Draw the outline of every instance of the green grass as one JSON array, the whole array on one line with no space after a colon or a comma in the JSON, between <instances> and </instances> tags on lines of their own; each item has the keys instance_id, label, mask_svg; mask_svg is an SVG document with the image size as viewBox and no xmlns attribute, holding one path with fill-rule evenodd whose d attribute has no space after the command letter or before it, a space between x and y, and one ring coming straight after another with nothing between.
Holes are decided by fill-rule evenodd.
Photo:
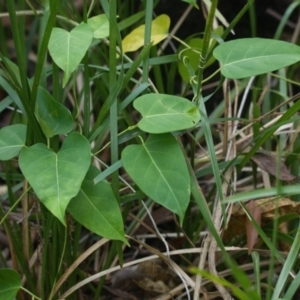
<instances>
[{"instance_id":1,"label":"green grass","mask_svg":"<svg viewBox=\"0 0 300 300\"><path fill-rule=\"evenodd\" d=\"M105 0L76 2L67 0L61 1L47 1L42 5L36 2L25 1L1 3L0 42L0 81L1 97L0 108L2 127L18 124L27 124L25 135L17 132L21 154L0 161L0 175L4 189L1 193L0 230L6 238L5 244L1 245L0 266L14 269L23 279L20 291L15 297L13 293L6 299L30 299L34 294L39 299L97 299L111 296L107 276L118 283L118 276L113 273L123 265L129 280L135 284L128 271L131 265L144 266L146 260L157 257L175 274L177 290L172 286L160 299L175 299L191 289L186 299L198 299L198 292L203 297L202 285L208 293L217 291L226 300L231 293L237 299L293 299L299 280L299 216L298 212L299 188L299 94L298 63L268 74L259 74L252 78L228 79L221 75L217 59L208 67L207 62L220 42L232 39L231 30L246 29L250 37L256 37L261 29L257 14L260 4L249 0L242 9L230 17L224 16L229 24L217 38L213 32L218 9L222 15L222 4L213 0L200 31L185 27L185 20L175 19L173 10L163 12L171 17L171 30L178 25L181 35L169 39L164 49L160 48L165 39L152 46L151 24L165 3L159 0L132 1ZM72 130L80 134L81 140L73 144L79 153L77 164L87 176L77 184L78 170L69 176L78 192L82 192L97 209L86 212L88 206L59 207L63 212L63 218L57 219L58 211L38 196L51 179L44 177L43 166L37 162L30 172L42 170L32 182L22 165L32 163L22 157L36 144L44 144L59 157L59 151L71 130L65 130L66 114L71 114ZM94 38L64 87L62 67L48 48L53 28L58 27L69 31L99 14L107 14L109 33L101 39ZM158 128L158 119L151 125L137 127L138 121L151 115L137 110L136 98L153 93L160 94L161 100L152 97L143 109L153 109L157 101L177 101L174 96L185 98L182 115L192 115L192 109L186 112L187 103L200 111L201 119L194 127L188 126L173 131L167 121L172 119L166 103L162 119L167 129L154 133L164 134L173 146L167 149L162 141L154 150L147 141L153 128ZM190 200L179 208L185 210L185 218L169 205L163 190L155 185L162 173L172 192L184 181L178 182L179 174L168 176L172 169L165 166L166 160L189 176L186 186ZM299 3L295 0L286 9L279 24L275 21L271 39L282 40L288 35L296 46L299 36L289 34L288 22ZM122 39L134 29L145 24L142 40L145 46L134 52L123 53ZM184 51L178 57L178 50L193 35L203 40L196 52L201 54L198 67L195 71ZM53 99L42 118L37 106L40 88L45 88ZM251 200L258 201L267 198L269 205L259 205L261 217L253 217L246 202ZM55 129L57 134L49 135L50 118L60 112L62 116ZM179 74L178 65L180 58L187 69L191 79L186 83ZM3 136L0 132L0 159L6 142L13 143L13 135ZM174 0L175 5L187 9L189 1ZM258 237L254 246L249 246L249 240L257 231ZM88 142L92 150L83 159L84 147ZM94 173L83 171L91 163L95 166ZM121 155L127 151L132 165ZM154 165L159 172L152 176L151 169ZM131 157L129 149L134 153L139 149L139 155ZM35 185L41 177L44 181L42 186ZM202 17L203 10L192 10ZM63 185L53 182L57 190ZM211 47L212 37L218 41ZM0 277L5 275L4 269L0 269ZM248 28L241 28L247 19ZM60 104L68 110L59 111ZM4 290L0 283L0 298ZM137 287L140 293L146 293L141 287ZM185 269L193 264L192 272ZM239 232L233 222L243 230ZM150 277L148 269L143 275ZM150 158L140 160L140 155ZM147 240L138 239L142 234ZM57 174L63 173L58 166ZM67 150L73 152L72 144ZM152 298L159 295L149 293ZM92 215L97 212L98 220ZM173 236L167 239L164 234Z\"/></svg>"}]
</instances>

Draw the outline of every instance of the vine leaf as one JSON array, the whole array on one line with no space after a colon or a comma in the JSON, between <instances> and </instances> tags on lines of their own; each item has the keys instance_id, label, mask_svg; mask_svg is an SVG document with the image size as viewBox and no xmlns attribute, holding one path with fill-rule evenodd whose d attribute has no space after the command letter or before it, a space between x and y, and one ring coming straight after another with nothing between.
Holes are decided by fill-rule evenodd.
<instances>
[{"instance_id":1,"label":"vine leaf","mask_svg":"<svg viewBox=\"0 0 300 300\"><path fill-rule=\"evenodd\" d=\"M21 150L25 145L26 136L26 132L27 126L26 126L22 124L17 124L13 125L7 126L0 130L0 160L9 160L17 155L18 155Z\"/></svg>"},{"instance_id":2,"label":"vine leaf","mask_svg":"<svg viewBox=\"0 0 300 300\"><path fill-rule=\"evenodd\" d=\"M70 77L72 73L77 67L84 56L90 45L92 41L93 37L93 31L86 23L82 23L77 26L70 32L60 28L53 28L50 38L48 47L51 56L54 61L65 73L63 79L63 86L64 88Z\"/></svg>"},{"instance_id":3,"label":"vine leaf","mask_svg":"<svg viewBox=\"0 0 300 300\"><path fill-rule=\"evenodd\" d=\"M127 240L125 239L123 225L123 220L118 203L109 184L105 181L101 181L94 185L94 178L99 175L100 171L95 166L91 165L89 170L76 197L71 200L68 206L68 210L74 218L76 220L94 233L107 238L120 240L128 244Z\"/></svg>"},{"instance_id":4,"label":"vine leaf","mask_svg":"<svg viewBox=\"0 0 300 300\"><path fill-rule=\"evenodd\" d=\"M154 94L150 93L142 96L136 99L133 104L135 109L141 113L143 118L141 120L138 124L138 127L142 130L149 133L163 133L188 129L193 127L200 121L200 114L198 108L193 103L186 99L181 97L162 94Z\"/></svg>"},{"instance_id":5,"label":"vine leaf","mask_svg":"<svg viewBox=\"0 0 300 300\"><path fill-rule=\"evenodd\" d=\"M46 137L49 138L53 137L55 135L62 134L66 134L72 131L73 125L73 119L71 114L69 110L64 106L55 100L53 98L48 91L41 87L39 87L38 92L36 106L36 114L38 118L41 127Z\"/></svg>"},{"instance_id":6,"label":"vine leaf","mask_svg":"<svg viewBox=\"0 0 300 300\"><path fill-rule=\"evenodd\" d=\"M0 269L0 299L10 300L14 300L18 292L18 291L21 287L21 279L19 275L15 270L11 269Z\"/></svg>"},{"instance_id":7,"label":"vine leaf","mask_svg":"<svg viewBox=\"0 0 300 300\"><path fill-rule=\"evenodd\" d=\"M93 32L93 37L99 39L107 37L109 34L109 22L105 14L102 14L88 19L87 22L88 26L89 25Z\"/></svg>"},{"instance_id":8,"label":"vine leaf","mask_svg":"<svg viewBox=\"0 0 300 300\"><path fill-rule=\"evenodd\" d=\"M70 200L78 194L82 182L89 168L91 158L89 141L79 133L73 132L65 139L61 148L57 154L51 150L45 145L40 143L24 149L20 153L19 163L21 170L25 177L31 185L42 203L65 225L65 221L64 217L66 208Z\"/></svg>"},{"instance_id":9,"label":"vine leaf","mask_svg":"<svg viewBox=\"0 0 300 300\"><path fill-rule=\"evenodd\" d=\"M213 53L216 59L220 61L222 65L221 69L221 73L226 77L234 79L239 79L249 77L274 71L285 67L300 61L300 47L287 42L277 40L257 38L246 38L223 43L216 47Z\"/></svg>"},{"instance_id":10,"label":"vine leaf","mask_svg":"<svg viewBox=\"0 0 300 300\"><path fill-rule=\"evenodd\" d=\"M185 212L190 200L190 179L189 174L182 151L176 140L170 133L166 134L150 135L146 142L141 145L131 145L126 147L123 151L121 157L123 165L126 171L144 193L155 201L178 215L182 224Z\"/></svg>"}]
</instances>

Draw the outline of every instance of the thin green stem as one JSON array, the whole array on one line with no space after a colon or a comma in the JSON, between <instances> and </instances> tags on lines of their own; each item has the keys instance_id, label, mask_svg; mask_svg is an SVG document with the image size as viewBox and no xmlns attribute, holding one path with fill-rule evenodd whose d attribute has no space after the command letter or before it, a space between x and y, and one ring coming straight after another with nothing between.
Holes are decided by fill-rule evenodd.
<instances>
[{"instance_id":1,"label":"thin green stem","mask_svg":"<svg viewBox=\"0 0 300 300\"><path fill-rule=\"evenodd\" d=\"M52 299L54 295L55 285L59 276L60 271L62 267L63 262L66 249L67 242L67 238L68 234L67 226L65 226L64 239L63 244L63 248L61 250L60 255L60 259L57 271L57 275L54 282L53 283L51 291L49 298L49 300L51 300ZM56 238L58 238L57 236Z\"/></svg>"},{"instance_id":2,"label":"thin green stem","mask_svg":"<svg viewBox=\"0 0 300 300\"><path fill-rule=\"evenodd\" d=\"M202 85L203 75L204 68L207 61L209 47L213 23L218 2L218 0L213 0L211 4L211 5L206 23L204 35L203 40L203 44L202 49L200 55L199 63L198 82L198 88L196 97L196 101L197 105L198 105L200 101L200 97L202 89Z\"/></svg>"},{"instance_id":3,"label":"thin green stem","mask_svg":"<svg viewBox=\"0 0 300 300\"><path fill-rule=\"evenodd\" d=\"M116 72L117 70L117 57L116 53L117 43L117 38L119 34L118 29L116 18L117 12L117 0L111 0L109 3L109 25L110 31L109 35L110 39L109 50L109 93L113 95L117 80ZM115 99L110 107L110 126L111 148L111 165L118 161L119 152L118 151L118 116L117 99ZM115 195L118 200L119 198L119 175L117 169L112 175L112 188ZM117 94L114 96L117 98Z\"/></svg>"},{"instance_id":4,"label":"thin green stem","mask_svg":"<svg viewBox=\"0 0 300 300\"><path fill-rule=\"evenodd\" d=\"M257 28L256 19L257 21L256 14L255 5L251 5L249 8L249 14L251 29L251 35L252 37L256 37L257 35Z\"/></svg>"},{"instance_id":5,"label":"thin green stem","mask_svg":"<svg viewBox=\"0 0 300 300\"><path fill-rule=\"evenodd\" d=\"M283 80L294 85L300 86L300 83L292 80L286 77L283 77L274 73L267 73L273 77Z\"/></svg>"},{"instance_id":6,"label":"thin green stem","mask_svg":"<svg viewBox=\"0 0 300 300\"><path fill-rule=\"evenodd\" d=\"M43 300L42 299L38 297L25 288L21 286L20 289L21 289L30 295L31 295L33 300L35 299L39 300Z\"/></svg>"},{"instance_id":7,"label":"thin green stem","mask_svg":"<svg viewBox=\"0 0 300 300\"><path fill-rule=\"evenodd\" d=\"M54 0L49 3L48 9L50 9L50 13L45 29L42 36L43 36L38 55L38 58L35 73L31 96L30 101L30 106L32 110L34 110L39 84L41 77L41 75L44 70L45 65L45 61L48 49L48 45L52 30L54 26L56 20L56 16L59 2L58 0Z\"/></svg>"},{"instance_id":8,"label":"thin green stem","mask_svg":"<svg viewBox=\"0 0 300 300\"><path fill-rule=\"evenodd\" d=\"M141 52L140 52L138 56L133 62L131 66L125 75L124 78L121 91L120 92L125 88L138 68L142 61L146 62L145 61L147 57L148 57L152 46L151 44L147 44L149 45L145 45ZM146 81L147 83L147 80Z\"/></svg>"},{"instance_id":9,"label":"thin green stem","mask_svg":"<svg viewBox=\"0 0 300 300\"><path fill-rule=\"evenodd\" d=\"M3 217L0 221L0 227L2 224L8 216L20 202L25 195L30 191L31 187L29 187L15 202Z\"/></svg>"},{"instance_id":10,"label":"thin green stem","mask_svg":"<svg viewBox=\"0 0 300 300\"><path fill-rule=\"evenodd\" d=\"M151 43L151 32L152 18L153 4L153 0L147 0L146 3L146 8L145 23L144 42L144 47L148 47L146 46ZM146 55L143 61L143 69L142 82L146 82L148 81L149 71L149 55Z\"/></svg>"},{"instance_id":11,"label":"thin green stem","mask_svg":"<svg viewBox=\"0 0 300 300\"><path fill-rule=\"evenodd\" d=\"M93 156L95 156L102 152L104 150L110 145L111 145L111 141L109 141L109 142L105 144L102 148L93 154ZM123 132L118 133L118 137L125 133L126 132L134 129L138 127L137 125L133 125L135 126L131 126L122 131Z\"/></svg>"},{"instance_id":12,"label":"thin green stem","mask_svg":"<svg viewBox=\"0 0 300 300\"><path fill-rule=\"evenodd\" d=\"M222 38L225 39L235 26L243 16L249 9L251 6L255 1L256 0L249 0L247 3L235 17L231 22L230 24L225 30L222 35Z\"/></svg>"},{"instance_id":13,"label":"thin green stem","mask_svg":"<svg viewBox=\"0 0 300 300\"><path fill-rule=\"evenodd\" d=\"M3 64L6 74L10 81L11 86L12 86L17 93L22 103L28 119L27 138L27 145L29 145L31 140L29 136L28 137L28 132L31 132L30 128L32 123L34 128L36 129L36 139L42 141L43 139L43 135L41 131L38 123L35 117L34 112L30 107L28 99L24 93L21 84L12 69L8 59L5 58L0 51L0 59L2 64Z\"/></svg>"},{"instance_id":14,"label":"thin green stem","mask_svg":"<svg viewBox=\"0 0 300 300\"><path fill-rule=\"evenodd\" d=\"M93 9L95 4L95 0L92 0L90 4L89 9L87 13L87 17L89 17Z\"/></svg>"},{"instance_id":15,"label":"thin green stem","mask_svg":"<svg viewBox=\"0 0 300 300\"><path fill-rule=\"evenodd\" d=\"M235 17L231 22L227 28L225 30L222 35L222 39L225 40L228 35L233 29L246 12L248 11L251 6L255 1L256 0L249 0L247 3ZM208 60L212 54L213 48L209 51L207 58Z\"/></svg>"},{"instance_id":16,"label":"thin green stem","mask_svg":"<svg viewBox=\"0 0 300 300\"><path fill-rule=\"evenodd\" d=\"M20 69L20 77L22 89L27 100L28 102L30 97L30 92L27 80L27 68L26 64L27 60L25 56L24 49L24 43L22 43L18 22L16 15L15 1L7 1L7 5L9 14L11 27L17 56L19 71Z\"/></svg>"},{"instance_id":17,"label":"thin green stem","mask_svg":"<svg viewBox=\"0 0 300 300\"><path fill-rule=\"evenodd\" d=\"M24 45L22 42L22 40L16 15L15 1L7 1L7 5L9 14L11 27L13 36L15 49L16 51L19 71L20 79L20 90L17 92L22 95L21 100L25 108L28 103L29 106L30 100L30 91L27 80L27 66L26 64L27 60L25 56ZM31 144L33 137L35 118L29 111L32 108L27 108L28 117L27 136L26 138L27 144Z\"/></svg>"},{"instance_id":18,"label":"thin green stem","mask_svg":"<svg viewBox=\"0 0 300 300\"><path fill-rule=\"evenodd\" d=\"M43 240L42 262L43 262L41 273L41 284L42 288L40 290L40 295L42 299L46 299L51 290L50 284L52 279L52 273L51 266L53 265L53 261L49 262L48 258L50 252L51 242L48 237ZM40 219L42 224L41 228L43 228L42 231L43 236L46 237L51 236L53 233L52 228L53 230L54 216L47 211L45 207L41 206L41 210L43 214L44 211L43 217ZM54 255L52 255L52 260L54 259Z\"/></svg>"},{"instance_id":19,"label":"thin green stem","mask_svg":"<svg viewBox=\"0 0 300 300\"><path fill-rule=\"evenodd\" d=\"M83 133L88 139L90 128L90 114L91 110L90 99L90 91L89 78L88 57L88 53L86 53L83 60L84 68L83 72L84 84L84 88L83 86L84 92L84 120L83 129ZM83 9L83 19L86 24L87 22L87 2L88 1L84 0Z\"/></svg>"}]
</instances>

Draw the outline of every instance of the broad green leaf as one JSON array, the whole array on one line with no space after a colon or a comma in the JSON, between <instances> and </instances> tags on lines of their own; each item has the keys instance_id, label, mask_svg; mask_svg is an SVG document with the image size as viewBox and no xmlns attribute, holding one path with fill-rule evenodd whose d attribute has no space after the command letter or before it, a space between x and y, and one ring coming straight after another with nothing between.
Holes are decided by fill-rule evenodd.
<instances>
[{"instance_id":1,"label":"broad green leaf","mask_svg":"<svg viewBox=\"0 0 300 300\"><path fill-rule=\"evenodd\" d=\"M151 32L151 41L154 46L163 40L168 37L168 33L170 25L170 17L164 14L157 17L157 18L152 21ZM135 29L124 38L122 42L122 49L124 53L128 52L135 51L144 45L144 37L145 25L141 25Z\"/></svg>"},{"instance_id":2,"label":"broad green leaf","mask_svg":"<svg viewBox=\"0 0 300 300\"><path fill-rule=\"evenodd\" d=\"M48 45L50 54L55 63L65 72L63 79L63 86L65 86L72 73L77 67L81 61L89 47L92 41L93 37L93 32L89 25L82 23L77 26L70 32L60 28L53 28Z\"/></svg>"},{"instance_id":3,"label":"broad green leaf","mask_svg":"<svg viewBox=\"0 0 300 300\"><path fill-rule=\"evenodd\" d=\"M19 160L19 164L22 172L33 188L42 203L65 225L65 210L70 200L78 194L82 182L89 168L91 159L90 146L86 138L78 133L73 132L65 139L61 148L57 154L46 147L46 145L39 143L28 148L24 148L21 152Z\"/></svg>"},{"instance_id":4,"label":"broad green leaf","mask_svg":"<svg viewBox=\"0 0 300 300\"><path fill-rule=\"evenodd\" d=\"M92 29L93 33L93 37L99 39L107 37L109 34L109 22L105 14L101 14L101 15L96 16L88 19L87 22L88 26Z\"/></svg>"},{"instance_id":5,"label":"broad green leaf","mask_svg":"<svg viewBox=\"0 0 300 300\"><path fill-rule=\"evenodd\" d=\"M15 270L11 269L0 269L0 299L10 300L14 300L21 286L21 279L19 275Z\"/></svg>"},{"instance_id":6,"label":"broad green leaf","mask_svg":"<svg viewBox=\"0 0 300 300\"><path fill-rule=\"evenodd\" d=\"M93 232L109 239L115 239L123 241L127 244L127 240L125 239L123 225L123 221L119 206L110 185L105 180L94 184L94 178L98 176L100 172L96 167L91 165L91 166L83 182L79 192L76 197L71 200L68 206L68 210L77 221Z\"/></svg>"},{"instance_id":7,"label":"broad green leaf","mask_svg":"<svg viewBox=\"0 0 300 300\"><path fill-rule=\"evenodd\" d=\"M190 200L190 179L189 174L182 151L175 138L170 134L160 134L158 135L150 135L146 142L141 145L131 145L126 147L123 151L121 157L123 165L126 171L144 193L156 202L162 205L179 216L181 225L182 224L185 212Z\"/></svg>"},{"instance_id":8,"label":"broad green leaf","mask_svg":"<svg viewBox=\"0 0 300 300\"><path fill-rule=\"evenodd\" d=\"M266 73L286 67L299 61L300 59L300 47L287 42L269 39L255 38L247 38L245 39L240 39L223 43L216 47L213 53L216 59L220 61L222 65L221 69L221 73L226 77L234 79L239 79Z\"/></svg>"},{"instance_id":9,"label":"broad green leaf","mask_svg":"<svg viewBox=\"0 0 300 300\"><path fill-rule=\"evenodd\" d=\"M43 88L39 87L38 92L36 104L36 114L42 129L46 137L49 138L53 137L54 135L63 134L67 134L72 130L73 126L73 119L69 110L64 106L58 102L54 100L48 91Z\"/></svg>"},{"instance_id":10,"label":"broad green leaf","mask_svg":"<svg viewBox=\"0 0 300 300\"><path fill-rule=\"evenodd\" d=\"M26 135L26 126L21 124L15 124L17 125L13 125L7 126L5 127L0 130L0 160L8 160L18 155L21 150L25 145Z\"/></svg>"},{"instance_id":11,"label":"broad green leaf","mask_svg":"<svg viewBox=\"0 0 300 300\"><path fill-rule=\"evenodd\" d=\"M162 94L147 94L136 99L133 104L135 109L140 112L143 118L141 120L138 124L138 127L142 130L149 133L163 133L188 129L193 127L200 121L200 114L198 108L190 101L181 97Z\"/></svg>"}]
</instances>

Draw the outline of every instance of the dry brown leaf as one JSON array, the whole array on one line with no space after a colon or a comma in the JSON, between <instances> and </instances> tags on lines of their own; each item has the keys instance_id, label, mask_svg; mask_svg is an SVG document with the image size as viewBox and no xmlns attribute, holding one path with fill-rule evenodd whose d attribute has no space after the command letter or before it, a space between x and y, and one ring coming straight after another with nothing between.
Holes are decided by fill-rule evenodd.
<instances>
[{"instance_id":1,"label":"dry brown leaf","mask_svg":"<svg viewBox=\"0 0 300 300\"><path fill-rule=\"evenodd\" d=\"M249 219L250 218L246 218L246 225L245 223L246 229L246 236L247 240L248 254L250 254L253 249L253 248L257 241L258 235L258 233ZM261 223L261 210L259 206L258 207L253 199L246 204L246 206L249 212L253 218L258 224L260 227Z\"/></svg>"},{"instance_id":2,"label":"dry brown leaf","mask_svg":"<svg viewBox=\"0 0 300 300\"><path fill-rule=\"evenodd\" d=\"M285 181L293 181L297 179L297 177L291 174L289 170L284 163L280 161L279 172L278 171L278 164L277 162L278 160L274 154L270 153L266 153L258 152L251 158L261 169L272 175L276 177L278 176L278 179Z\"/></svg>"},{"instance_id":3,"label":"dry brown leaf","mask_svg":"<svg viewBox=\"0 0 300 300\"><path fill-rule=\"evenodd\" d=\"M268 198L259 199L254 201L256 207L259 207L261 212L261 221L262 225L266 224L272 220L281 216L292 213L300 214L300 202L296 202L291 200L287 198L277 198L272 197ZM242 207L239 203L233 204L231 217L227 228L224 234L223 239L225 243L227 243L241 235L246 234L246 221L248 218L245 213ZM279 232L288 233L288 225L286 222L280 224L278 228ZM281 250L285 251L289 249L286 244L280 243Z\"/></svg>"},{"instance_id":4,"label":"dry brown leaf","mask_svg":"<svg viewBox=\"0 0 300 300\"><path fill-rule=\"evenodd\" d=\"M268 197L270 198L266 198L255 200L256 205L260 207L263 217L270 219L272 219L274 216L275 211L278 209L279 213L279 215L283 215L285 211L285 213L289 213L293 212L300 213L300 202L296 202L288 198L284 198ZM236 202L233 206L232 213L234 215L245 215L245 213L242 207L237 203Z\"/></svg>"}]
</instances>

